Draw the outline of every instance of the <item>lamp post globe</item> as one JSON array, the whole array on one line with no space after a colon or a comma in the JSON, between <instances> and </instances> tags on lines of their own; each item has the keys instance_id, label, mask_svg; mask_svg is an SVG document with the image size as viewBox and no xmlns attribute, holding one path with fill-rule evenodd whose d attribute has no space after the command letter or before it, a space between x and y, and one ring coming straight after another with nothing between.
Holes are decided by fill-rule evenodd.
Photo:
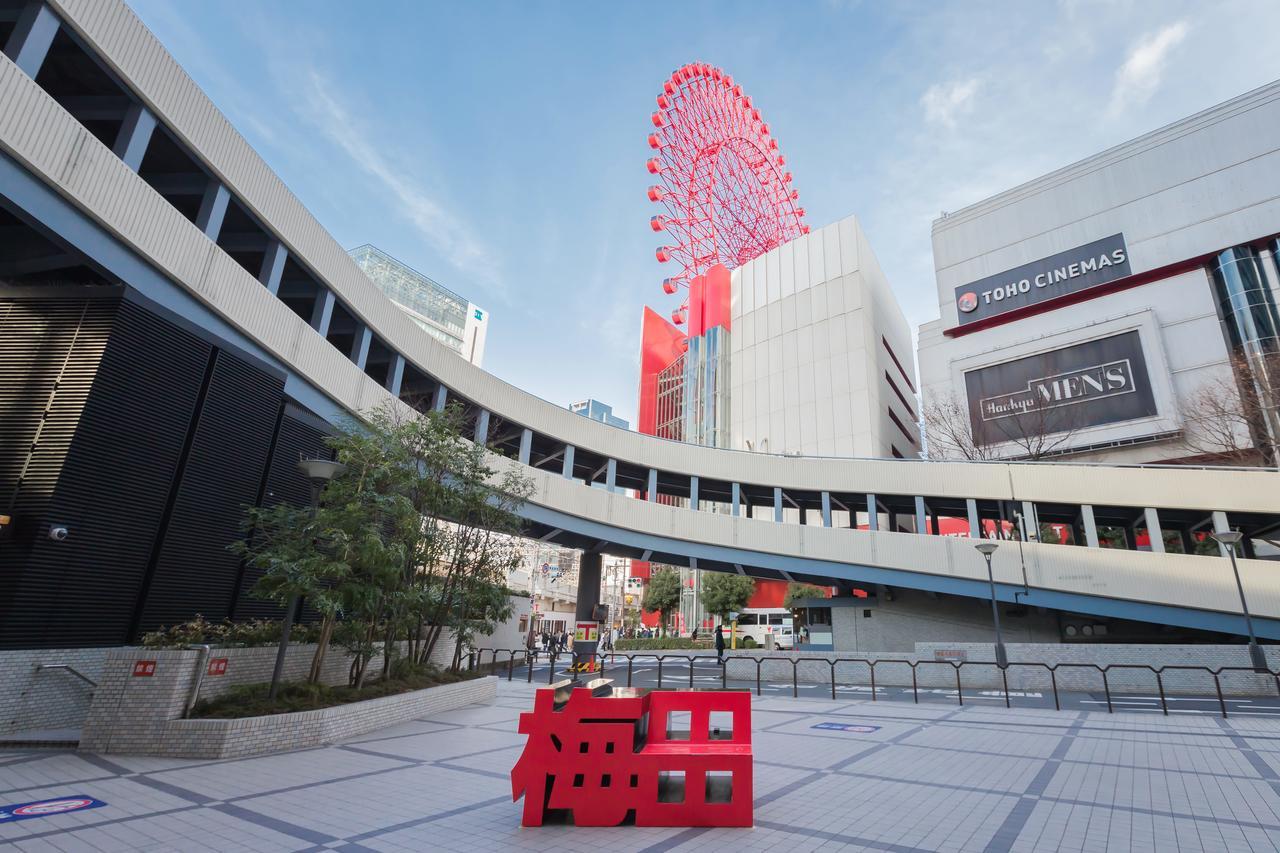
<instances>
[{"instance_id":1,"label":"lamp post globe","mask_svg":"<svg viewBox=\"0 0 1280 853\"><path fill-rule=\"evenodd\" d=\"M1269 672L1265 654L1257 640L1236 561L1235 549L1244 537L1239 530L1216 531L1211 535L1225 550L1230 560L1249 637L1249 653L1252 667L1259 672Z\"/></svg>"},{"instance_id":2,"label":"lamp post globe","mask_svg":"<svg viewBox=\"0 0 1280 853\"><path fill-rule=\"evenodd\" d=\"M991 602L995 632L995 652L996 664L1003 669L1008 667L1007 655L1002 636L992 566L992 556L998 547L998 543L988 540L983 540L976 544L975 548L985 559L989 583Z\"/></svg>"}]
</instances>

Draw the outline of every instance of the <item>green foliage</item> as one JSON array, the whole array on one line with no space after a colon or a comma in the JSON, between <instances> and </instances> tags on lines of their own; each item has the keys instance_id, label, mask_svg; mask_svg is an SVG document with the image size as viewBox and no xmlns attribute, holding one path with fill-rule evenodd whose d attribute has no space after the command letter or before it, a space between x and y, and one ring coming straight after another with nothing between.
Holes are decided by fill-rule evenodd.
<instances>
[{"instance_id":1,"label":"green foliage","mask_svg":"<svg viewBox=\"0 0 1280 853\"><path fill-rule=\"evenodd\" d=\"M333 687L314 683L297 683L284 685L274 701L266 699L269 685L265 683L237 686L218 698L198 702L191 717L231 719L313 710L452 683L477 677L479 673L443 671L432 665L410 665L404 660L391 671L391 677L377 681L361 689L348 686Z\"/></svg>"},{"instance_id":2,"label":"green foliage","mask_svg":"<svg viewBox=\"0 0 1280 853\"><path fill-rule=\"evenodd\" d=\"M706 572L701 575L700 593L702 605L707 613L718 616L727 620L730 612L737 612L745 609L750 598L755 590L755 582L753 578L742 575L719 572Z\"/></svg>"},{"instance_id":3,"label":"green foliage","mask_svg":"<svg viewBox=\"0 0 1280 853\"><path fill-rule=\"evenodd\" d=\"M811 584L799 583L789 583L785 596L783 606L788 609L793 609L797 607L799 601L812 598L825 598L828 590Z\"/></svg>"},{"instance_id":4,"label":"green foliage","mask_svg":"<svg viewBox=\"0 0 1280 853\"><path fill-rule=\"evenodd\" d=\"M147 648L182 648L195 644L207 644L217 646L270 646L280 642L281 620L255 620L244 622L233 622L226 620L220 623L210 622L198 615L189 622L161 628L157 631L144 634L141 639L141 645ZM319 632L318 625L295 625L291 631L291 640L302 643L316 642Z\"/></svg>"},{"instance_id":5,"label":"green foliage","mask_svg":"<svg viewBox=\"0 0 1280 853\"><path fill-rule=\"evenodd\" d=\"M663 638L652 638L620 639L615 641L615 651L632 651L674 649L708 649L714 647L711 638L694 640L686 637L667 637Z\"/></svg>"},{"instance_id":6,"label":"green foliage","mask_svg":"<svg viewBox=\"0 0 1280 853\"><path fill-rule=\"evenodd\" d=\"M454 670L458 667L463 643L511 615L504 581L520 557L514 537L522 528L516 511L532 487L514 468L494 468L485 449L463 438L462 410L458 407L417 417L388 406L365 414L362 422L349 424L327 440L343 470L324 486L318 509L300 509L285 505L247 510L247 538L234 549L264 573L253 594L284 604L298 594L323 615L309 681L317 682L328 645L333 642L352 653L351 684L362 687L373 655L382 654L385 674L391 672L399 640L408 642L408 660L418 665L427 660L446 629L455 632Z\"/></svg>"},{"instance_id":7,"label":"green foliage","mask_svg":"<svg viewBox=\"0 0 1280 853\"><path fill-rule=\"evenodd\" d=\"M678 571L670 568L662 568L654 571L645 590L642 602L642 609L647 613L660 612L664 628L672 613L678 611L682 590Z\"/></svg>"},{"instance_id":8,"label":"green foliage","mask_svg":"<svg viewBox=\"0 0 1280 853\"><path fill-rule=\"evenodd\" d=\"M750 636L746 636L741 639L740 644L744 649L753 649L757 647L757 644L754 638Z\"/></svg>"}]
</instances>

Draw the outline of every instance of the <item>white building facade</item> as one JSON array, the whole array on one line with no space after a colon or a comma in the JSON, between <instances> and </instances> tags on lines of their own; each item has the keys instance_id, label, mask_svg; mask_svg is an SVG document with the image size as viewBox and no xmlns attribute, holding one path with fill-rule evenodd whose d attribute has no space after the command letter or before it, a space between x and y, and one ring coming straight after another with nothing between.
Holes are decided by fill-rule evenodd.
<instances>
[{"instance_id":1,"label":"white building facade","mask_svg":"<svg viewBox=\"0 0 1280 853\"><path fill-rule=\"evenodd\" d=\"M1053 434L1051 454L1107 462L1204 461L1214 441L1190 415L1193 400L1210 388L1277 387L1265 375L1278 347L1280 275L1276 262L1280 217L1280 81L940 218L933 225L933 244L940 318L919 328L919 358L925 410L951 404L965 416L975 442L1002 459L1028 455L1027 433ZM1263 396L1263 429L1276 429L1275 414ZM1234 437L1248 445L1249 434Z\"/></svg>"},{"instance_id":2,"label":"white building facade","mask_svg":"<svg viewBox=\"0 0 1280 853\"><path fill-rule=\"evenodd\" d=\"M733 449L826 456L915 458L920 449L911 331L856 216L851 216L787 243L732 271L730 367L730 445Z\"/></svg>"}]
</instances>

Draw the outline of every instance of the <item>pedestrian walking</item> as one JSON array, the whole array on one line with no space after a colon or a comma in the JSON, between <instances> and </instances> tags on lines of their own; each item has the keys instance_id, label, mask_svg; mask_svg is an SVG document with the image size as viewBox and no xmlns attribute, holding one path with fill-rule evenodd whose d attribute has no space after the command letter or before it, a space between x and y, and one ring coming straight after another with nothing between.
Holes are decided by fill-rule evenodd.
<instances>
[{"instance_id":1,"label":"pedestrian walking","mask_svg":"<svg viewBox=\"0 0 1280 853\"><path fill-rule=\"evenodd\" d=\"M718 664L723 664L723 658L725 647L725 642L723 634L723 627L722 624L716 627L714 642L716 651Z\"/></svg>"}]
</instances>

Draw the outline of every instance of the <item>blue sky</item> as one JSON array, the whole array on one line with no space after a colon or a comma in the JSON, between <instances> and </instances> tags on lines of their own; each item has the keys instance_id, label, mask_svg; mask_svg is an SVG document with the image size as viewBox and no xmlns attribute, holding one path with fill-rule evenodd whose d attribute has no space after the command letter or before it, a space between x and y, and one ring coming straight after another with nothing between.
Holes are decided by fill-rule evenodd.
<instances>
[{"instance_id":1,"label":"blue sky","mask_svg":"<svg viewBox=\"0 0 1280 853\"><path fill-rule=\"evenodd\" d=\"M929 234L933 218L1278 78L1280 3L1270 0L1099 2L704 2L684 4L333 2L290 0L205 4L131 0L133 8L295 193L346 248L372 242L491 311L486 369L559 405L593 395L634 422L641 306L670 310L647 218L657 212L645 197L648 119L664 78L684 62L705 61L725 67L753 97L781 144L813 227L857 213L913 327L938 316Z\"/></svg>"}]
</instances>

